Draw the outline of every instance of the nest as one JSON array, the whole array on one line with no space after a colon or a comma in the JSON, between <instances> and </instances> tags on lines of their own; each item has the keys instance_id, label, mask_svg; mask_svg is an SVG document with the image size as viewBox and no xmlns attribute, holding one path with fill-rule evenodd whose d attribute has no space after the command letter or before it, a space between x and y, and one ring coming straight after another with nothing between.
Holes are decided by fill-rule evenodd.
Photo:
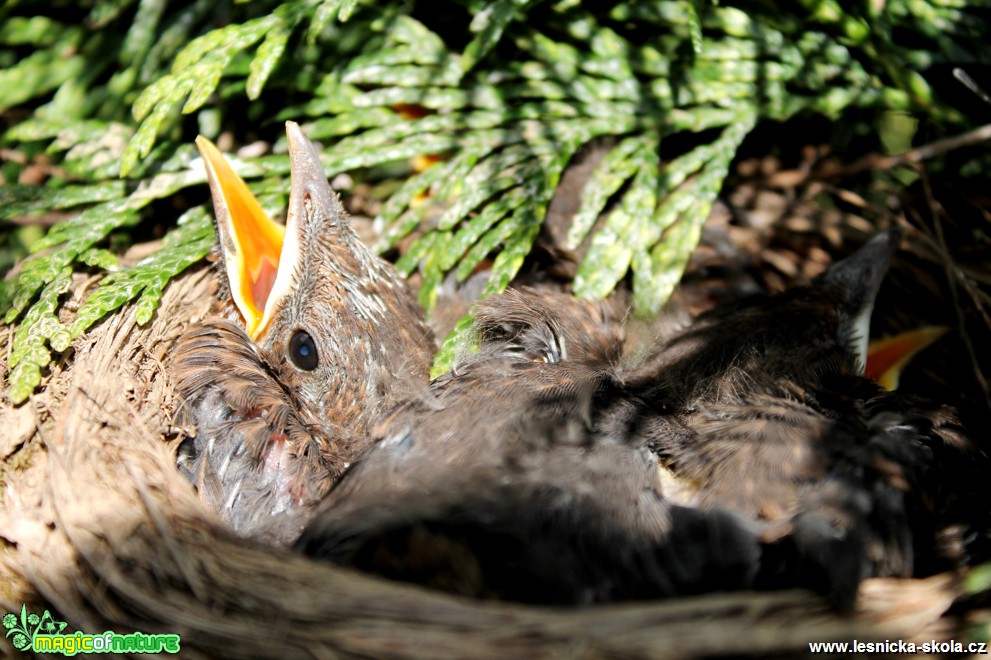
<instances>
[{"instance_id":1,"label":"nest","mask_svg":"<svg viewBox=\"0 0 991 660\"><path fill-rule=\"evenodd\" d=\"M183 433L170 424L176 402L169 374L170 351L185 328L208 313L213 299L214 275L203 267L173 280L152 323L138 327L131 309L113 317L75 344L71 361L55 365L44 390L18 409L0 402L2 502L0 513L0 610L50 609L73 630L180 634L183 657L306 657L331 655L500 657L519 655L687 657L723 655L806 654L809 641L960 638L956 619L944 616L959 593L959 580L948 573L921 580L873 579L863 585L856 613L839 616L817 597L802 591L720 594L667 601L564 610L466 600L359 574L237 538L203 505L175 467L175 448ZM0 641L0 651L12 652L9 639Z\"/></svg>"},{"instance_id":2,"label":"nest","mask_svg":"<svg viewBox=\"0 0 991 660\"><path fill-rule=\"evenodd\" d=\"M811 641L963 639L966 608L952 607L963 592L961 576L948 573L915 580L871 579L862 584L856 611L843 616L808 591L718 594L665 601L566 609L467 600L356 573L236 537L200 499L175 467L175 450L187 432L171 425L177 405L169 365L173 347L187 327L211 312L217 282L213 270L202 266L175 279L166 290L157 314L146 326L137 326L132 308L115 315L81 339L51 369L43 389L19 408L0 400L0 612L49 609L74 632L179 633L183 657L443 656L474 657L533 655L668 657L806 655ZM710 219L675 302L690 310L748 287L776 291L822 271L851 231L860 238L875 228L855 213L814 214L793 188L783 195L748 181L741 164L743 182ZM937 278L924 274L917 261L888 275L896 310L933 313L937 302L948 297ZM975 363L975 383L968 390L957 381L934 393L974 391L976 419L986 419L989 398L974 355L964 354L959 342L945 342L944 363ZM975 346L991 346L991 323L969 307L960 330L979 325ZM907 329L927 320L885 311L882 317L887 331ZM549 220L544 252L557 255L554 224ZM0 346L9 350L12 329L0 327ZM73 299L81 299L91 281L78 280ZM573 275L560 260L554 264L562 281ZM14 652L9 639L0 638L0 655ZM690 282L708 270L696 288ZM730 276L722 283L712 273Z\"/></svg>"}]
</instances>

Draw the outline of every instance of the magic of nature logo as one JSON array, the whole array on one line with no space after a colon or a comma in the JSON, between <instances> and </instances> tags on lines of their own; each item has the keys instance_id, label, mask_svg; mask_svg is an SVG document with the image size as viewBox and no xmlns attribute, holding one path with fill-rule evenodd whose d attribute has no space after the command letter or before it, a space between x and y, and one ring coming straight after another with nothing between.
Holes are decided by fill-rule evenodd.
<instances>
[{"instance_id":1,"label":"magic of nature logo","mask_svg":"<svg viewBox=\"0 0 991 660\"><path fill-rule=\"evenodd\" d=\"M5 637L10 638L15 649L26 652L72 656L78 653L178 653L180 649L180 636L176 634L146 634L139 632L124 634L108 631L98 634L90 634L79 632L64 634L67 622L55 620L47 609L41 616L29 612L23 604L20 613L6 613L1 621L7 631Z\"/></svg>"}]
</instances>

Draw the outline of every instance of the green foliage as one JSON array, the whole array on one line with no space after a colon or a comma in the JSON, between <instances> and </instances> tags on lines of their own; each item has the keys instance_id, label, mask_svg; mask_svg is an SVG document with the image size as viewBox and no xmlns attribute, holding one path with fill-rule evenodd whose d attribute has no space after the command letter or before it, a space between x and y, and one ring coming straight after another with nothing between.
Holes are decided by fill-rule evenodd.
<instances>
[{"instance_id":1,"label":"green foliage","mask_svg":"<svg viewBox=\"0 0 991 660\"><path fill-rule=\"evenodd\" d=\"M208 254L214 239L213 227L204 206L195 208L180 219L179 226L166 237L160 250L131 268L108 275L80 307L73 322L66 327L56 316L60 297L70 286L73 267L91 266L106 271L119 271L117 258L107 250L93 247L117 230L133 226L141 220L139 212L154 200L169 197L182 188L205 179L201 173L188 171L176 174L160 174L136 189L127 197L91 206L71 220L59 224L32 247L37 254L24 261L17 275L0 283L0 308L6 309L5 323L13 323L37 297L41 298L27 310L15 335L9 365L11 370L9 395L16 404L23 401L40 382L42 369L51 361L51 350L60 352L102 317L138 297L138 322L149 320L169 279ZM42 211L72 206L103 197L113 187L109 184L67 187L47 196L20 195L25 199L0 208L0 218L11 217L27 210Z\"/></svg>"},{"instance_id":2,"label":"green foliage","mask_svg":"<svg viewBox=\"0 0 991 660\"><path fill-rule=\"evenodd\" d=\"M115 310L137 298L136 321L140 324L147 323L151 318L166 285L171 278L189 266L203 258L210 250L215 238L211 217L205 206L197 206L182 216L177 229L169 234L163 242L162 248L130 269L108 275L97 289L78 310L76 317L69 329L68 339L75 338L110 311ZM52 347L62 351L68 345L58 345L53 342ZM106 270L117 270L103 264Z\"/></svg>"},{"instance_id":3,"label":"green foliage","mask_svg":"<svg viewBox=\"0 0 991 660\"><path fill-rule=\"evenodd\" d=\"M196 129L212 138L227 130L241 143L262 137L274 143L276 154L236 160L235 165L261 195L266 208L284 207L289 174L279 122L292 118L324 146L322 161L330 176L351 171L387 192L376 221L384 249L404 245L398 267L422 275L421 302L430 310L448 273L462 281L490 259L487 294L501 291L519 271L540 232L547 208L567 164L592 140L615 145L593 172L563 246L583 253L573 289L580 296L602 298L630 273L636 310L654 314L673 291L740 144L758 122L814 112L839 120L855 109L927 118L950 128L964 120L931 89L926 74L935 67L988 61L982 18L972 3L950 0L867 3L854 12L839 3L803 0L787 9L760 1L651 0L598 3L523 0L359 3L354 0L266 0L230 4L207 0L92 0L76 4L76 20L13 4L0 10L0 81L4 147L24 156L0 168L0 220L73 214L32 245L33 254L0 287L0 302L7 324L18 324L11 355L10 397L19 402L30 394L53 356L105 315L134 301L142 323L151 318L166 282L207 253L214 232L202 205L181 215L170 203L178 194L202 195L204 177L191 145ZM119 255L150 224L169 230L158 251L140 263L120 265ZM62 298L76 273L105 275L72 316L62 313ZM470 321L464 318L440 349L435 372L471 343ZM48 161L52 169L42 185L16 185L27 166Z\"/></svg>"},{"instance_id":4,"label":"green foliage","mask_svg":"<svg viewBox=\"0 0 991 660\"><path fill-rule=\"evenodd\" d=\"M274 10L271 14L239 24L231 24L196 38L180 51L175 60L172 72L161 77L143 91L134 104L133 113L136 120L142 121L140 128L124 152L121 173L127 176L139 158L148 156L156 138L166 121L175 118L175 111L183 101L182 112L186 114L196 111L208 101L220 83L222 75L235 57L260 41L256 54L250 62L246 90L249 100L257 98L285 49L290 33L302 17L306 2L287 2Z\"/></svg>"}]
</instances>

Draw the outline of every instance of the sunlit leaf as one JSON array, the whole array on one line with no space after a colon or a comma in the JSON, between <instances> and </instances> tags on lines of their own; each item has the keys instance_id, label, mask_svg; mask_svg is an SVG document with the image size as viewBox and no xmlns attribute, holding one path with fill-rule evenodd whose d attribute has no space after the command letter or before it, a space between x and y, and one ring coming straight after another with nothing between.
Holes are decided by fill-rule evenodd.
<instances>
[{"instance_id":1,"label":"sunlit leaf","mask_svg":"<svg viewBox=\"0 0 991 660\"><path fill-rule=\"evenodd\" d=\"M487 295L501 291L518 274L538 235L561 173L590 141L613 146L592 173L564 237L565 246L585 254L572 289L581 296L604 297L620 282L630 280L638 314L660 309L680 277L738 148L754 123L814 113L840 120L855 108L929 116L940 127L966 123L958 110L943 106L931 82L947 63L983 60L983 16L964 2L875 3L856 14L839 3L800 2L802 13L768 4L739 8L705 0L620 1L608 7L568 0L548 4L530 0L467 1L416 20L409 3L344 0L287 0L277 4L94 0L83 20L69 24L42 8L30 16L15 2L0 24L0 107L10 108L0 169L0 219L27 222L66 218L29 242L33 253L0 283L0 309L16 328L12 351L18 351L17 397L28 396L53 354L107 315L131 304L140 322L151 320L167 281L205 255L213 238L212 224L201 204L208 193L192 142L197 130L212 139L232 137L235 148L257 140L264 155L229 158L274 217L284 212L290 177L281 122L299 120L321 147L321 161L329 176L347 173L373 190L380 251L400 248L399 267L405 273L419 272L422 301L430 308L444 279L487 271ZM96 276L99 280L67 327L57 322L66 279ZM121 268L121 251L151 229L164 232L161 248L139 264ZM472 345L471 320L466 317L442 346L434 373Z\"/></svg>"}]
</instances>

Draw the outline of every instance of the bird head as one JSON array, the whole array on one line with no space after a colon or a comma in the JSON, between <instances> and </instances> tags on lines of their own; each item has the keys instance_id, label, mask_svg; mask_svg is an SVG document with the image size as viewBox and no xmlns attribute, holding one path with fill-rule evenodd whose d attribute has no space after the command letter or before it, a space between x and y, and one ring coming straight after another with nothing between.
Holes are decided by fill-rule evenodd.
<instances>
[{"instance_id":1,"label":"bird head","mask_svg":"<svg viewBox=\"0 0 991 660\"><path fill-rule=\"evenodd\" d=\"M893 229L877 235L851 256L835 264L810 287L812 298L820 297L828 303L832 300L835 308L835 337L841 348L845 348L848 357L853 355L855 371L862 374L867 366L871 316L879 289L893 257L901 241L902 234L899 230Z\"/></svg>"},{"instance_id":2,"label":"bird head","mask_svg":"<svg viewBox=\"0 0 991 660\"><path fill-rule=\"evenodd\" d=\"M731 396L744 390L763 389L765 384L786 381L805 387L816 387L825 375L863 375L867 361L870 321L875 299L889 265L901 239L901 231L889 230L876 236L848 258L838 262L808 285L773 296L757 296L723 305L701 316L684 332L670 341L641 371L646 382L657 382L659 373L667 391L681 390L685 400L700 396Z\"/></svg>"},{"instance_id":3,"label":"bird head","mask_svg":"<svg viewBox=\"0 0 991 660\"><path fill-rule=\"evenodd\" d=\"M285 227L270 219L247 187L212 143L201 136L196 140L207 170L217 219L223 269L231 299L231 315L240 319L263 360L297 405L307 423L323 427L326 432L340 437L342 430L364 432L368 422L395 399L395 388L411 381L425 382L434 345L431 333L422 322L422 313L406 284L389 264L372 254L353 231L342 204L329 185L316 150L295 122L286 122L292 183Z\"/></svg>"}]
</instances>

